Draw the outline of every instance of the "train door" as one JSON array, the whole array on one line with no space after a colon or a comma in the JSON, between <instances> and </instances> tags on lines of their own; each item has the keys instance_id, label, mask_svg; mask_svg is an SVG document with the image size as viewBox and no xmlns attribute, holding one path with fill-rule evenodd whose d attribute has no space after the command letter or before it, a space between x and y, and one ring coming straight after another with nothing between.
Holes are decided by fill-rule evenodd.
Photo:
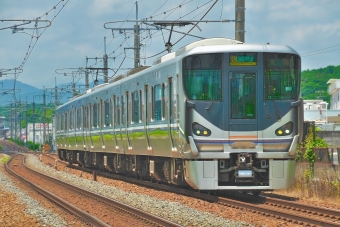
<instances>
[{"instance_id":1,"label":"train door","mask_svg":"<svg viewBox=\"0 0 340 227\"><path fill-rule=\"evenodd\" d=\"M112 113L112 120L113 136L114 143L115 148L111 150L115 150L119 149L119 147L117 135L117 131L116 131L119 126L117 119L117 99L116 95L113 96Z\"/></svg>"},{"instance_id":2,"label":"train door","mask_svg":"<svg viewBox=\"0 0 340 227\"><path fill-rule=\"evenodd\" d=\"M90 118L90 114L89 107L87 106L83 106L83 125L84 131L83 129L84 141L84 150L89 151L90 151L91 148L90 135L89 129L90 125L89 126Z\"/></svg>"},{"instance_id":3,"label":"train door","mask_svg":"<svg viewBox=\"0 0 340 227\"><path fill-rule=\"evenodd\" d=\"M64 141L64 147L65 149L69 149L69 111L67 111L67 113L66 111L64 115L65 117L64 116L65 124L65 132L64 136L65 134Z\"/></svg>"},{"instance_id":4,"label":"train door","mask_svg":"<svg viewBox=\"0 0 340 227\"><path fill-rule=\"evenodd\" d=\"M89 132L90 130L90 136L92 147L90 148L94 151L96 151L101 150L102 144L100 131L99 127L100 113L100 102L98 102L91 105L91 125Z\"/></svg>"},{"instance_id":5,"label":"train door","mask_svg":"<svg viewBox=\"0 0 340 227\"><path fill-rule=\"evenodd\" d=\"M131 145L129 139L128 129L129 125L129 116L130 112L129 105L129 95L127 91L124 96L121 96L122 114L122 125L121 129L122 141L124 149L124 152L126 152L129 150L131 150Z\"/></svg>"},{"instance_id":6,"label":"train door","mask_svg":"<svg viewBox=\"0 0 340 227\"><path fill-rule=\"evenodd\" d=\"M119 148L120 152L124 153L124 149L123 138L124 134L123 132L125 128L124 126L123 128L124 114L124 96L117 96L117 109L116 107L117 115L117 126L116 130L117 134L117 141Z\"/></svg>"},{"instance_id":7,"label":"train door","mask_svg":"<svg viewBox=\"0 0 340 227\"><path fill-rule=\"evenodd\" d=\"M233 148L255 148L258 142L258 120L257 105L258 105L256 97L257 97L257 76L255 72L245 72L235 71L233 72L229 72L229 95L228 93L229 101L229 112L230 120L229 124L230 132L229 136L230 140L230 146Z\"/></svg>"}]
</instances>

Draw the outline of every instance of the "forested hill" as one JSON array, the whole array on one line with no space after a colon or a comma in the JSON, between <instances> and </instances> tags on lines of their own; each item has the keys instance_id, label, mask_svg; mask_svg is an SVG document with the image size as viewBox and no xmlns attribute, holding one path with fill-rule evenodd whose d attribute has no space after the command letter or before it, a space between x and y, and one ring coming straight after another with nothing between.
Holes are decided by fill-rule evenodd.
<instances>
[{"instance_id":1,"label":"forested hill","mask_svg":"<svg viewBox=\"0 0 340 227\"><path fill-rule=\"evenodd\" d=\"M327 82L331 79L340 79L340 65L338 66L328 66L324 68L309 70L302 71L302 98L305 100L322 99L325 101L329 102L329 97L327 89L328 89L328 85Z\"/></svg>"}]
</instances>

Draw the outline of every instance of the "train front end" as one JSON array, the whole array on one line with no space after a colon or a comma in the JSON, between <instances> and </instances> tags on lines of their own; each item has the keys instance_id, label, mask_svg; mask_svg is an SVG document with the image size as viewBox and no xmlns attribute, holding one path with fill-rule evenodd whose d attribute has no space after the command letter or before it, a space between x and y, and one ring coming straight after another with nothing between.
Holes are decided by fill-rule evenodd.
<instances>
[{"instance_id":1,"label":"train front end","mask_svg":"<svg viewBox=\"0 0 340 227\"><path fill-rule=\"evenodd\" d=\"M291 48L286 46L264 45L229 44L221 45L200 46L186 51L183 55L181 66L182 91L179 95L179 100L183 100L180 117L180 140L184 140L184 164L185 180L190 186L199 190L234 190L258 192L263 190L284 189L288 188L294 181L296 149L302 136L303 114L303 102L300 96L301 66L299 55Z\"/></svg>"}]
</instances>

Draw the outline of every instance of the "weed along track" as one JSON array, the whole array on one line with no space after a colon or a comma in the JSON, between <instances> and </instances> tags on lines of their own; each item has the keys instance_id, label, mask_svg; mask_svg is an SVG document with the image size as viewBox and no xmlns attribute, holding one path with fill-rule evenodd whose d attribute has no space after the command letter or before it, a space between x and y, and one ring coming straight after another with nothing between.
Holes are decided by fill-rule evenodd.
<instances>
[{"instance_id":1,"label":"weed along track","mask_svg":"<svg viewBox=\"0 0 340 227\"><path fill-rule=\"evenodd\" d=\"M106 198L94 193L63 182L59 180L34 171L24 165L24 155L17 155L6 165L6 169L10 172L20 177L26 181L26 183L33 187L41 193L45 194L48 199L53 201L60 206L62 206L71 213L79 217L86 224L97 226L179 226L177 224L147 213L113 200Z\"/></svg>"}]
</instances>

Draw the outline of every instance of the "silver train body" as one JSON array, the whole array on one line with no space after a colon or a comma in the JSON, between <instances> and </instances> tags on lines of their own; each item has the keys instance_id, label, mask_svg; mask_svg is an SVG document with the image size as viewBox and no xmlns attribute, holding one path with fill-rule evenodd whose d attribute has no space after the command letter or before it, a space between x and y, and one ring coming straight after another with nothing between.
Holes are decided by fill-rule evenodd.
<instances>
[{"instance_id":1,"label":"silver train body","mask_svg":"<svg viewBox=\"0 0 340 227\"><path fill-rule=\"evenodd\" d=\"M152 67L142 67L116 77L108 83L100 85L58 107L54 119L57 150L60 158L84 166L96 166L114 173L124 173L180 185L188 185L197 190L225 190L258 191L288 188L293 181L295 173L295 161L297 145L302 136L303 114L303 102L300 96L301 66L299 54L288 46L268 45L249 45L231 39L213 38L192 43L175 52L166 55L156 60Z\"/></svg>"}]
</instances>

